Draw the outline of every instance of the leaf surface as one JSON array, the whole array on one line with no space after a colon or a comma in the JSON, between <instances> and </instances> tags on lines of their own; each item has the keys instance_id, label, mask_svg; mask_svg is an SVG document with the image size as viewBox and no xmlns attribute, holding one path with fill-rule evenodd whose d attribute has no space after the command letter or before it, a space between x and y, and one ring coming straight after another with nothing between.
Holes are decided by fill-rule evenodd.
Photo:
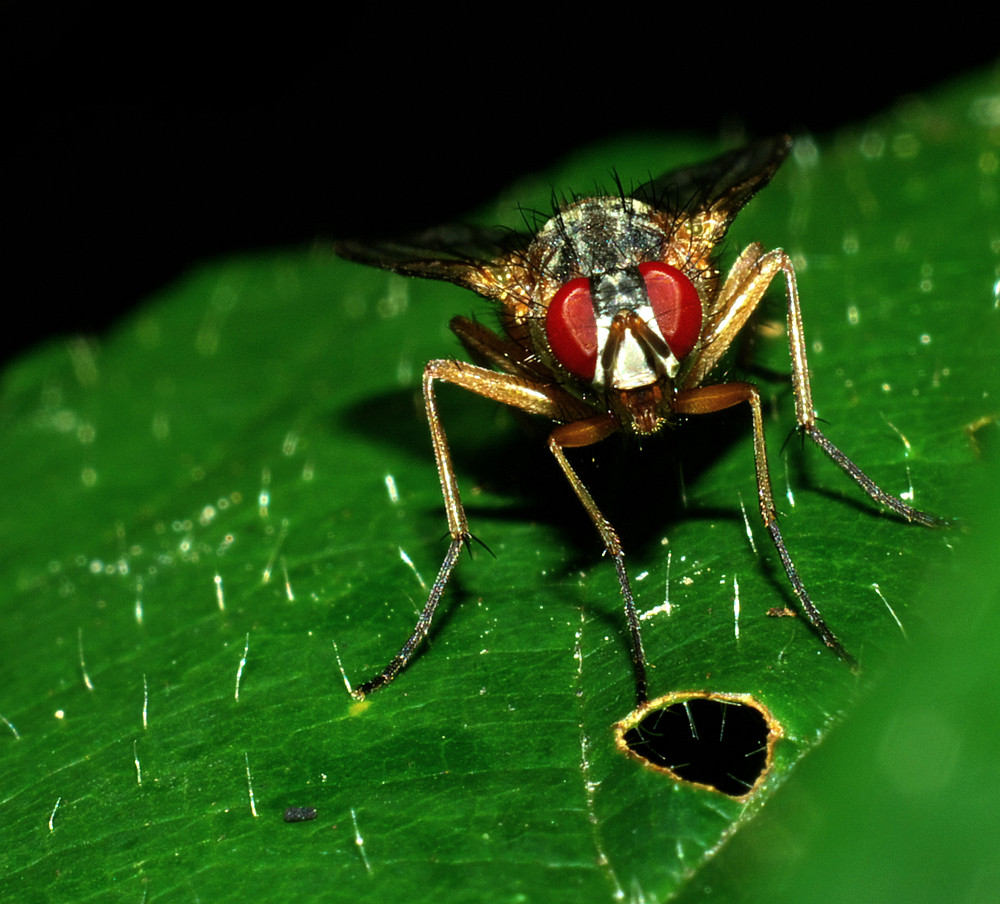
<instances>
[{"instance_id":1,"label":"leaf surface","mask_svg":"<svg viewBox=\"0 0 1000 904\"><path fill-rule=\"evenodd\" d=\"M355 267L321 250L225 260L201 267L102 340L53 344L18 362L4 374L2 411L4 684L0 692L0 891L23 900L261 900L638 901L705 892L700 869L797 769L798 761L844 720L869 688L890 685L940 631L940 588L957 586L980 565L977 512L996 469L998 149L980 98L998 84L982 77L818 146L807 140L729 232L729 260L749 241L785 247L797 260L816 405L828 435L890 492L911 494L916 506L966 520L970 529L922 530L883 515L816 450L785 441L795 422L785 380L763 380L771 461L786 541L814 601L866 668L859 677L826 651L800 618L768 618L767 609L795 605L758 518L747 412L706 417L641 446L611 441L574 458L624 537L641 610L660 610L643 622L653 695L686 689L752 694L767 704L784 729L772 774L749 803L669 781L615 751L610 727L633 707L633 684L615 574L543 443L493 404L444 388L442 408L473 530L494 552L461 560L428 645L399 680L361 705L347 697L337 660L356 684L383 666L409 632L445 549L442 504L418 391L423 362L459 352L446 324L455 313L491 316L471 293ZM644 141L590 149L548 178L524 185L523 206L544 207L551 188L588 188L615 164L624 183L712 154L714 147ZM756 901L756 886L728 850L709 868L716 893ZM788 374L784 334L762 329L753 352L762 366ZM987 618L981 593L970 589L953 615ZM286 806L315 806L315 821L284 824ZM761 871L774 865L750 843L733 848ZM497 204L482 220L517 224L517 212ZM778 290L762 323L781 322L784 302ZM977 671L980 695L996 684Z\"/></svg>"}]
</instances>

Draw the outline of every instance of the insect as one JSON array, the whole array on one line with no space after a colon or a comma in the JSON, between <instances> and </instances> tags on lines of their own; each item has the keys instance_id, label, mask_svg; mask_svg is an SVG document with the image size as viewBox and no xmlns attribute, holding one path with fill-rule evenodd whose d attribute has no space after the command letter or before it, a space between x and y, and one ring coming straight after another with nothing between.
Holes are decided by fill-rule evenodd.
<instances>
[{"instance_id":1,"label":"insect","mask_svg":"<svg viewBox=\"0 0 1000 904\"><path fill-rule=\"evenodd\" d=\"M472 541L435 395L436 383L448 383L557 423L548 438L548 448L595 526L617 572L630 638L638 702L648 700L647 665L634 598L619 537L572 466L565 450L593 445L619 431L650 435L685 418L746 404L752 413L753 447L760 513L803 614L827 647L853 666L853 659L824 620L799 577L779 528L768 469L760 395L753 383L739 381L711 382L712 373L777 277L783 276L787 290L787 325L797 426L878 504L911 522L931 527L944 523L881 489L819 429L813 403L795 270L786 252L753 243L741 253L723 281L717 263L718 246L738 212L770 180L790 151L791 138L780 136L751 144L699 165L670 172L627 193L620 187L617 196L578 198L560 207L535 234L473 227L441 227L406 242L340 243L336 251L347 258L402 274L457 283L497 303L502 334L460 315L449 323L474 363L432 359L423 370L423 395L448 521L450 544L425 605L409 638L383 670L351 692L359 699L391 682L408 664L426 634L461 551Z\"/></svg>"}]
</instances>

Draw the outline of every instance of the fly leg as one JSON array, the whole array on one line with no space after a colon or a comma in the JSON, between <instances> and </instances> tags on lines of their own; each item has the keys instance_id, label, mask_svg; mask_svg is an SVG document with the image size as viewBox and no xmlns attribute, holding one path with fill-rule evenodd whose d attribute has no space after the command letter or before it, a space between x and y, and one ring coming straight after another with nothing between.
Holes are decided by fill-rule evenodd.
<instances>
[{"instance_id":1,"label":"fly leg","mask_svg":"<svg viewBox=\"0 0 1000 904\"><path fill-rule=\"evenodd\" d=\"M352 696L359 700L392 681L408 664L419 645L427 635L435 612L462 549L469 537L452 539L426 603L420 614L411 634L399 651L380 673L351 690Z\"/></svg>"},{"instance_id":2,"label":"fly leg","mask_svg":"<svg viewBox=\"0 0 1000 904\"><path fill-rule=\"evenodd\" d=\"M828 626L807 592L790 556L779 528L768 467L762 412L759 393L754 385L742 381L708 386L679 392L675 398L673 408L677 414L695 415L711 413L745 402L750 406L753 419L754 458L761 517L775 547L792 588L804 614L826 645L845 661L856 667L856 662Z\"/></svg>"},{"instance_id":3,"label":"fly leg","mask_svg":"<svg viewBox=\"0 0 1000 904\"><path fill-rule=\"evenodd\" d=\"M779 272L784 273L788 291L788 308L787 319L797 422L800 430L812 440L877 503L909 521L929 527L939 527L945 524L945 520L916 509L897 497L885 491L818 429L812 400L808 365L800 305L797 290L795 272L788 255L783 251L775 250L762 257L758 263L760 278L769 283Z\"/></svg>"},{"instance_id":4,"label":"fly leg","mask_svg":"<svg viewBox=\"0 0 1000 904\"><path fill-rule=\"evenodd\" d=\"M692 390L701 385L759 304L772 281L780 274L784 275L787 286L787 321L797 428L812 440L877 503L909 521L930 527L944 526L944 520L916 509L897 497L885 491L818 429L812 398L802 318L794 268L788 255L781 248L764 253L762 246L756 243L747 247L734 265L706 321L705 337L692 366L682 379L681 390Z\"/></svg>"},{"instance_id":5,"label":"fly leg","mask_svg":"<svg viewBox=\"0 0 1000 904\"><path fill-rule=\"evenodd\" d=\"M451 542L425 604L408 639L383 670L351 691L355 698L360 699L391 682L409 663L429 630L436 610L463 548L470 544L472 537L460 495L446 435L439 416L434 383L440 381L457 385L478 394L529 413L540 414L557 420L581 404L555 385L536 383L524 376L499 373L485 368L450 360L433 360L426 365L423 378L423 395L447 517Z\"/></svg>"},{"instance_id":6,"label":"fly leg","mask_svg":"<svg viewBox=\"0 0 1000 904\"><path fill-rule=\"evenodd\" d=\"M618 422L612 414L599 414L586 419L562 425L554 429L549 438L549 447L577 496L596 527L607 551L614 561L620 585L631 642L631 655L635 674L637 702L641 705L648 701L647 665L642 642L640 625L620 540L614 529L601 512L591 494L566 457L564 449L591 445L609 436L620 428Z\"/></svg>"}]
</instances>

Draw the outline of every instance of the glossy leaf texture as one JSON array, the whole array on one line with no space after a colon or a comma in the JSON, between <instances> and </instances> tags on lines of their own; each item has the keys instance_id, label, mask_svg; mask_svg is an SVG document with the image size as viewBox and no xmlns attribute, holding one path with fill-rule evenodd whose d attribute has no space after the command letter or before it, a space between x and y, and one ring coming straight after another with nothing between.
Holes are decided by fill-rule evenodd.
<instances>
[{"instance_id":1,"label":"glossy leaf texture","mask_svg":"<svg viewBox=\"0 0 1000 904\"><path fill-rule=\"evenodd\" d=\"M859 677L825 650L800 618L769 618L767 610L795 605L757 516L748 412L702 417L657 440L606 443L573 457L624 538L641 609L654 696L684 689L755 695L783 726L772 775L749 803L674 783L614 750L611 725L630 711L634 693L616 579L593 531L537 435L486 401L443 388L441 405L473 531L495 552L462 559L427 648L395 683L360 705L348 697L336 658L356 684L381 667L405 639L445 550L443 510L418 392L423 362L459 353L446 324L453 314L491 315L471 293L344 264L322 249L206 264L100 340L55 343L14 364L3 377L0 454L5 481L0 710L0 897L28 901L523 901L705 900L839 900L877 865L891 874L913 825L944 804L964 831L941 837L942 859L968 865L951 883L989 881L982 837L998 803L984 765L997 733L988 717L997 651L995 528L981 514L997 485L1000 210L995 77L980 75L820 143L804 140L771 185L739 216L728 237L729 261L749 241L786 248L797 262L816 404L828 435L888 489L962 523L934 532L885 517L816 450L785 441L794 423L779 290L756 326L751 373L765 392L771 465L787 544L816 603L864 668ZM518 202L543 208L551 187L589 187L615 164L625 184L718 150L704 145L642 141L593 148L527 187ZM857 823L855 810L881 800L910 814L892 825ZM840 860L827 839L847 836L884 857ZM287 806L315 807L315 821L284 823ZM482 221L517 223L517 211L497 204ZM830 733L827 749L800 763Z\"/></svg>"}]
</instances>

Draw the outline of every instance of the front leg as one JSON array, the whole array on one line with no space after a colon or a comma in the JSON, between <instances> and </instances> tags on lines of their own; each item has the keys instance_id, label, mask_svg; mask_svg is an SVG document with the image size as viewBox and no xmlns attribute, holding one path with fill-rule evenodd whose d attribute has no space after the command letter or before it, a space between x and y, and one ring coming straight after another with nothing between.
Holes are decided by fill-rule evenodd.
<instances>
[{"instance_id":1,"label":"front leg","mask_svg":"<svg viewBox=\"0 0 1000 904\"><path fill-rule=\"evenodd\" d=\"M885 491L818 429L813 403L803 324L794 268L788 255L781 248L765 253L758 243L747 248L736 262L719 294L717 303L709 313L706 335L691 369L683 378L681 390L692 390L701 385L759 304L773 280L783 273L787 287L787 323L797 427L814 442L878 504L911 521L930 527L943 526L944 520L916 509L896 496Z\"/></svg>"}]
</instances>

